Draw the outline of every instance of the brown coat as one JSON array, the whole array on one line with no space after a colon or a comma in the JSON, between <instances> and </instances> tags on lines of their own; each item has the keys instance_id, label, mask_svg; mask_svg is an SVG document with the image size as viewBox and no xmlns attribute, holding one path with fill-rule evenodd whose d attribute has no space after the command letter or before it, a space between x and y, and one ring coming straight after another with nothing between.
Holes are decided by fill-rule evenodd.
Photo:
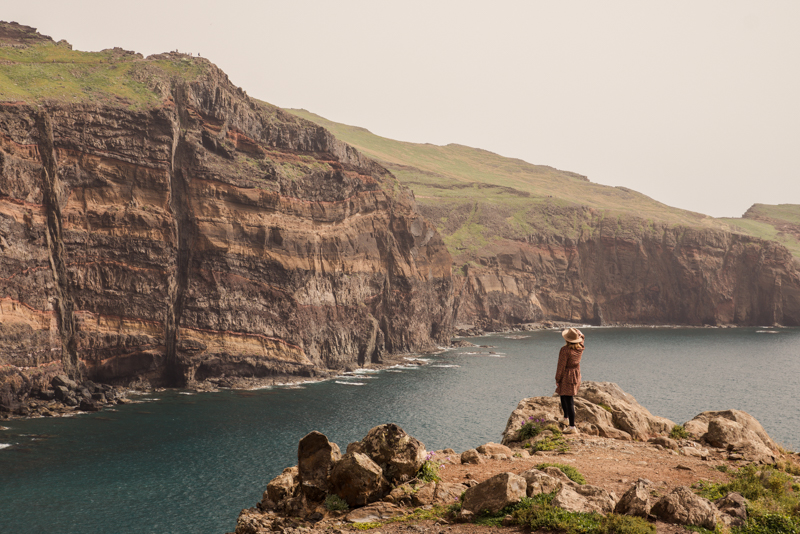
<instances>
[{"instance_id":1,"label":"brown coat","mask_svg":"<svg viewBox=\"0 0 800 534\"><path fill-rule=\"evenodd\" d=\"M585 347L573 348L566 345L560 349L557 370L555 378L557 383L556 393L559 395L572 396L577 395L581 382L580 362Z\"/></svg>"}]
</instances>

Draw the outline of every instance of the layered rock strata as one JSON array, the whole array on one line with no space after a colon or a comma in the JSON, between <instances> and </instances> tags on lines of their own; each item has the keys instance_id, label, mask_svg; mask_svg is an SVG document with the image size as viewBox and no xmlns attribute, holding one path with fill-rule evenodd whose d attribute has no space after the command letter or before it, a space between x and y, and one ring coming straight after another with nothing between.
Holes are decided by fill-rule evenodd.
<instances>
[{"instance_id":1,"label":"layered rock strata","mask_svg":"<svg viewBox=\"0 0 800 534\"><path fill-rule=\"evenodd\" d=\"M112 383L143 377L154 384L180 385L223 375L252 377L325 375L329 370L381 361L387 353L425 350L450 341L452 326L451 259L437 232L418 211L412 195L385 170L318 126L251 99L212 64L196 58L190 61L202 73L193 80L165 76L153 63L183 57L163 55L135 61L134 77L156 94L161 104L150 108L106 104L50 102L0 104L0 373L6 386L22 392L62 370L72 377Z\"/></svg>"},{"instance_id":2,"label":"layered rock strata","mask_svg":"<svg viewBox=\"0 0 800 534\"><path fill-rule=\"evenodd\" d=\"M494 330L545 320L600 324L765 325L800 326L800 262L781 244L744 235L716 230L657 224L633 217L603 217L601 213L587 208L575 208L573 215L559 212L559 216L578 220L582 227L574 238L545 231L531 234L523 241L498 238L464 268L458 280L456 323Z\"/></svg>"}]
</instances>

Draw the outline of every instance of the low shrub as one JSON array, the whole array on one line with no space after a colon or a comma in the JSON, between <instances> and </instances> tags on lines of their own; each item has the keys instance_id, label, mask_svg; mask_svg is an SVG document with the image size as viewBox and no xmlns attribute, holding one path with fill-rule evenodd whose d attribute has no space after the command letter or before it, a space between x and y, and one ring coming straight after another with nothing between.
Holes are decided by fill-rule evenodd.
<instances>
[{"instance_id":1,"label":"low shrub","mask_svg":"<svg viewBox=\"0 0 800 534\"><path fill-rule=\"evenodd\" d=\"M560 429L555 423L549 422L544 419L535 419L531 416L526 423L521 428L518 433L518 440L523 441L538 436L543 430L549 430L556 434L561 435Z\"/></svg>"},{"instance_id":2,"label":"low shrub","mask_svg":"<svg viewBox=\"0 0 800 534\"><path fill-rule=\"evenodd\" d=\"M516 508L513 513L513 517L516 523L533 531L542 530L572 534L655 534L655 527L642 518L609 514L604 517L597 513L581 513L569 512L552 505L554 493L540 494L528 499L524 499Z\"/></svg>"},{"instance_id":3,"label":"low shrub","mask_svg":"<svg viewBox=\"0 0 800 534\"><path fill-rule=\"evenodd\" d=\"M434 461L435 452L429 452L421 467L417 473L416 478L425 482L437 482L441 480L439 473L439 466L438 462Z\"/></svg>"},{"instance_id":4,"label":"low shrub","mask_svg":"<svg viewBox=\"0 0 800 534\"><path fill-rule=\"evenodd\" d=\"M752 464L729 472L730 480L725 483L712 483L702 481L696 485L696 493L711 500L725 496L730 492L737 492L749 500L747 521L744 526L731 528L731 534L800 534L800 492L791 475L770 466L757 466Z\"/></svg>"},{"instance_id":5,"label":"low shrub","mask_svg":"<svg viewBox=\"0 0 800 534\"><path fill-rule=\"evenodd\" d=\"M670 438L674 440L685 439L691 438L689 434L685 429L683 425L674 425L669 435Z\"/></svg>"},{"instance_id":6,"label":"low shrub","mask_svg":"<svg viewBox=\"0 0 800 534\"><path fill-rule=\"evenodd\" d=\"M326 498L324 502L325 509L329 511L347 511L349 507L346 501L345 501L337 495L333 494L329 494Z\"/></svg>"},{"instance_id":7,"label":"low shrub","mask_svg":"<svg viewBox=\"0 0 800 534\"><path fill-rule=\"evenodd\" d=\"M563 464L553 463L540 463L535 466L535 469L542 470L548 467L555 467L559 469L569 478L573 481L579 484L586 484L586 480L582 474L580 474L578 470L572 466L567 465Z\"/></svg>"}]
</instances>

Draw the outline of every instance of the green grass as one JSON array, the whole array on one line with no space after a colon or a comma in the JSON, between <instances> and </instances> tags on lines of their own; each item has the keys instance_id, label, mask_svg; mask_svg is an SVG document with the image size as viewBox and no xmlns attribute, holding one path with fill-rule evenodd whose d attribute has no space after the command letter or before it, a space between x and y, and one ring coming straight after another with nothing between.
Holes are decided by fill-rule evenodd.
<instances>
[{"instance_id":1,"label":"green grass","mask_svg":"<svg viewBox=\"0 0 800 534\"><path fill-rule=\"evenodd\" d=\"M206 61L185 57L145 61L137 55L122 54L117 51L87 52L71 50L66 46L47 42L42 42L23 48L0 47L0 101L22 101L31 103L49 100L71 103L96 102L108 102L136 109L144 109L160 104L160 97L151 87L159 80L166 80L177 77L186 80L194 80L207 71L209 65Z\"/></svg>"},{"instance_id":2,"label":"green grass","mask_svg":"<svg viewBox=\"0 0 800 534\"><path fill-rule=\"evenodd\" d=\"M579 513L569 512L552 505L554 494L541 494L523 500L515 509L512 516L517 524L533 532L540 530L570 534L655 534L656 530L654 525L641 518L614 514L603 515L596 513Z\"/></svg>"},{"instance_id":3,"label":"green grass","mask_svg":"<svg viewBox=\"0 0 800 534\"><path fill-rule=\"evenodd\" d=\"M729 482L719 483L701 482L696 485L695 492L711 501L724 496L731 492L738 492L749 501L747 522L744 526L731 528L733 534L768 534L789 533L800 534L800 486L794 482L790 474L770 466L759 467L751 464L734 471L729 472L730 478Z\"/></svg>"},{"instance_id":4,"label":"green grass","mask_svg":"<svg viewBox=\"0 0 800 534\"><path fill-rule=\"evenodd\" d=\"M742 233L780 242L800 258L800 241L787 234L782 234L770 223L745 219L718 219L668 206L630 189L596 184L577 174L498 155L487 151L454 144L443 146L397 141L376 135L363 128L336 123L307 111L292 109L287 111L324 127L338 137L384 165L405 185L412 189L425 215L434 221L457 265L462 265L480 256L490 257L533 235L558 235L574 239L593 237L600 221L608 217L616 217L616 237L634 236L644 234L660 235L664 225L716 229ZM800 219L800 207L787 205L775 206L756 205L758 212L789 221Z\"/></svg>"}]
</instances>

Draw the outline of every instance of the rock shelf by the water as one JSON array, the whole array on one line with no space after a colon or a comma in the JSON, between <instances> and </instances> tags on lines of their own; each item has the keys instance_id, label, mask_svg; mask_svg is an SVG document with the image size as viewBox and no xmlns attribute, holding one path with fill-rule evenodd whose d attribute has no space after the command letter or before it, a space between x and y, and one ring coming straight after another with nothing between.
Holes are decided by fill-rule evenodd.
<instances>
[{"instance_id":1,"label":"rock shelf by the water","mask_svg":"<svg viewBox=\"0 0 800 534\"><path fill-rule=\"evenodd\" d=\"M732 493L712 503L690 489L700 480L722 482L727 468L756 463L789 462L800 470L796 457L780 449L751 415L735 410L701 413L685 425L689 438L673 439L668 436L676 424L653 415L613 383L586 382L576 402L581 433L561 437L567 446L559 450L536 450L536 440L519 438L521 428L531 420L554 436L563 426L551 397L524 398L509 418L502 444L487 443L459 454L450 449L427 453L423 444L392 423L373 428L362 440L348 445L344 454L320 432L312 432L300 441L297 467L289 467L269 483L259 505L242 511L237 521L236 534L258 534L270 532L325 531L342 532L355 529L354 523L378 523L382 534L402 531L395 519L419 509L431 510L434 505L451 506L450 516L424 520L418 529L442 532L444 523L453 532L476 532L471 521L486 511L496 513L526 497L552 493L552 505L571 512L632 515L654 521L658 531L670 531L669 524L694 525L713 530L718 525L740 525L748 512L740 494ZM574 467L587 478L577 483L553 463ZM424 479L423 464L434 461L441 478Z\"/></svg>"}]
</instances>

